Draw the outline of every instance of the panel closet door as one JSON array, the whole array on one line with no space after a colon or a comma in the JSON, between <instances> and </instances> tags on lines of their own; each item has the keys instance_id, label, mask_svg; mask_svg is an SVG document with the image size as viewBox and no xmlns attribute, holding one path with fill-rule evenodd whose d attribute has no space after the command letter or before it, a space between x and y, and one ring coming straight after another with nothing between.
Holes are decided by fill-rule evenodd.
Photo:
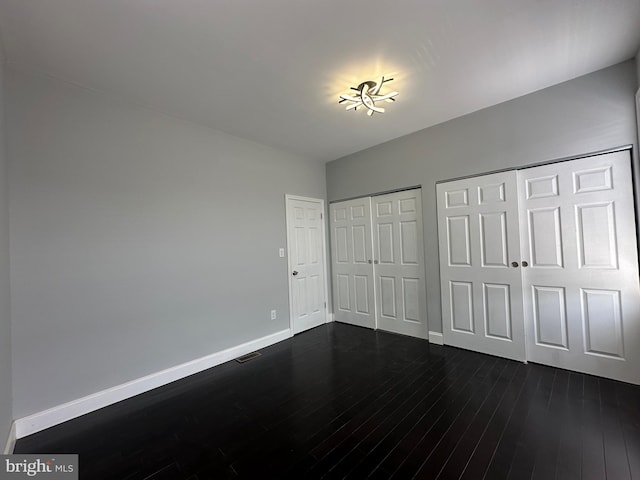
<instances>
[{"instance_id":1,"label":"panel closet door","mask_svg":"<svg viewBox=\"0 0 640 480\"><path fill-rule=\"evenodd\" d=\"M523 268L526 330L527 334L527 358L535 362L640 384L640 295L634 210L629 151L614 153L521 170L518 175L523 258L530 266Z\"/></svg>"},{"instance_id":2,"label":"panel closet door","mask_svg":"<svg viewBox=\"0 0 640 480\"><path fill-rule=\"evenodd\" d=\"M522 282L520 268L520 242L518 228L518 210L516 172L511 171L437 184L437 201L443 330L445 344L517 360L525 361L525 345L522 300Z\"/></svg>"},{"instance_id":3,"label":"panel closet door","mask_svg":"<svg viewBox=\"0 0 640 480\"><path fill-rule=\"evenodd\" d=\"M420 189L405 191L335 203L331 204L332 283L333 287L335 320L369 328L375 328L422 338L428 338L428 329L426 319L426 298L424 284L421 201Z\"/></svg>"},{"instance_id":4,"label":"panel closet door","mask_svg":"<svg viewBox=\"0 0 640 480\"><path fill-rule=\"evenodd\" d=\"M369 197L335 203L330 206L332 272L332 285L335 320L363 327L375 328L375 309L372 244L371 229L371 202Z\"/></svg>"},{"instance_id":5,"label":"panel closet door","mask_svg":"<svg viewBox=\"0 0 640 480\"><path fill-rule=\"evenodd\" d=\"M372 197L373 246L374 256L374 270L376 293L377 328L388 331L428 339L428 331L426 317L426 298L424 285L422 235L421 190L417 189L410 190Z\"/></svg>"}]
</instances>

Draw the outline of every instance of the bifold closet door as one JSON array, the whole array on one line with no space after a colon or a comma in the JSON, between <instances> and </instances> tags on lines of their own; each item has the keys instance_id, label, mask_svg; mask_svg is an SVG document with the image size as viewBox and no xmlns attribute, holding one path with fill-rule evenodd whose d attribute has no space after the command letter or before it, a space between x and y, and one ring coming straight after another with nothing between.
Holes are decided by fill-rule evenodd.
<instances>
[{"instance_id":1,"label":"bifold closet door","mask_svg":"<svg viewBox=\"0 0 640 480\"><path fill-rule=\"evenodd\" d=\"M629 150L438 184L437 198L444 340L446 344L520 360L530 361L633 383L640 384L640 294L635 217Z\"/></svg>"},{"instance_id":2,"label":"bifold closet door","mask_svg":"<svg viewBox=\"0 0 640 480\"><path fill-rule=\"evenodd\" d=\"M530 361L640 384L640 290L638 284L638 266L635 221L629 150L521 170L518 174L523 259L530 265L523 269L527 357Z\"/></svg>"},{"instance_id":3,"label":"bifold closet door","mask_svg":"<svg viewBox=\"0 0 640 480\"><path fill-rule=\"evenodd\" d=\"M519 234L516 172L511 171L437 184L437 203L444 344L450 345L517 360L525 361L525 352Z\"/></svg>"},{"instance_id":4,"label":"bifold closet door","mask_svg":"<svg viewBox=\"0 0 640 480\"><path fill-rule=\"evenodd\" d=\"M334 320L370 328L375 328L375 307L371 226L371 202L370 197L330 204L331 251L332 265L332 286L334 310Z\"/></svg>"},{"instance_id":5,"label":"bifold closet door","mask_svg":"<svg viewBox=\"0 0 640 480\"><path fill-rule=\"evenodd\" d=\"M428 338L423 260L421 198L419 189L405 191L335 203L331 204L332 283L335 320L360 326L375 328L422 338Z\"/></svg>"}]
</instances>

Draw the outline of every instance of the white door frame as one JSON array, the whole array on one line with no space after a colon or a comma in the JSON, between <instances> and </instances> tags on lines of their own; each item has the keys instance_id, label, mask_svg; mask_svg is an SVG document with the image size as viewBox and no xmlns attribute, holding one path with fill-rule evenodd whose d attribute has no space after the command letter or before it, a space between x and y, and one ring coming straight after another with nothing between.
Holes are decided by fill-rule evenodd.
<instances>
[{"instance_id":1,"label":"white door frame","mask_svg":"<svg viewBox=\"0 0 640 480\"><path fill-rule=\"evenodd\" d=\"M323 295L325 318L325 323L332 321L328 311L329 302L328 301L328 283L327 258L326 229L326 212L324 199L285 194L286 239L287 245L287 266L288 286L289 308L289 326L292 337L294 333L293 303L292 286L291 246L289 240L290 236L291 222L289 215L289 201L294 200L305 201L319 204L321 208L321 212L322 216L321 220L322 250L323 254L322 263L322 268L324 273L325 279L323 287Z\"/></svg>"}]
</instances>

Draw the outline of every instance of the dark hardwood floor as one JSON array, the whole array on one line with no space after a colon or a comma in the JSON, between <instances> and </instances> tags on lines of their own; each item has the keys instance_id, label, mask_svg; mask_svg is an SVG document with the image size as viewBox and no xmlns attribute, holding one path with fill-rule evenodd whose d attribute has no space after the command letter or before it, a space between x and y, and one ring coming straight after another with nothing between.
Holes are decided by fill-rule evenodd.
<instances>
[{"instance_id":1,"label":"dark hardwood floor","mask_svg":"<svg viewBox=\"0 0 640 480\"><path fill-rule=\"evenodd\" d=\"M408 479L640 479L640 387L542 366L516 362L453 348L433 345L425 341L341 324L327 324L263 350L262 356L245 363L231 362L17 441L16 453L79 453L81 479L158 480L247 478Z\"/></svg>"}]
</instances>

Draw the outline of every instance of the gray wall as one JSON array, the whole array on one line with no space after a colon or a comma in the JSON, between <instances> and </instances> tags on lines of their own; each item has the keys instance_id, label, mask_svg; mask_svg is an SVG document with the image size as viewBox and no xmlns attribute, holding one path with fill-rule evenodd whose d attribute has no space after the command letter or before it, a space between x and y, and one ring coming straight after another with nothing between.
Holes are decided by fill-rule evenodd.
<instances>
[{"instance_id":1,"label":"gray wall","mask_svg":"<svg viewBox=\"0 0 640 480\"><path fill-rule=\"evenodd\" d=\"M637 53L635 58L636 66L637 82L637 86L640 87L640 48Z\"/></svg>"},{"instance_id":2,"label":"gray wall","mask_svg":"<svg viewBox=\"0 0 640 480\"><path fill-rule=\"evenodd\" d=\"M325 198L325 166L190 123L122 103L61 82L9 69L7 73L9 152L11 188L12 298L14 369L14 415L19 418L94 392L288 328L288 279L286 258L278 258L278 248L286 246L284 193ZM278 320L269 320L270 309L278 309Z\"/></svg>"},{"instance_id":3,"label":"gray wall","mask_svg":"<svg viewBox=\"0 0 640 480\"><path fill-rule=\"evenodd\" d=\"M557 159L636 143L634 93L636 89L636 73L634 61L626 62L447 122L334 161L327 164L327 195L331 201L421 184L423 188L423 203L428 319L430 330L440 332L442 328L439 278L435 186L436 181Z\"/></svg>"},{"instance_id":4,"label":"gray wall","mask_svg":"<svg viewBox=\"0 0 640 480\"><path fill-rule=\"evenodd\" d=\"M4 447L4 441L7 437L12 419L12 402L11 343L10 298L9 265L9 228L8 205L8 187L6 171L6 158L4 114L5 95L4 80L4 62L2 46L0 44L0 452Z\"/></svg>"}]
</instances>

